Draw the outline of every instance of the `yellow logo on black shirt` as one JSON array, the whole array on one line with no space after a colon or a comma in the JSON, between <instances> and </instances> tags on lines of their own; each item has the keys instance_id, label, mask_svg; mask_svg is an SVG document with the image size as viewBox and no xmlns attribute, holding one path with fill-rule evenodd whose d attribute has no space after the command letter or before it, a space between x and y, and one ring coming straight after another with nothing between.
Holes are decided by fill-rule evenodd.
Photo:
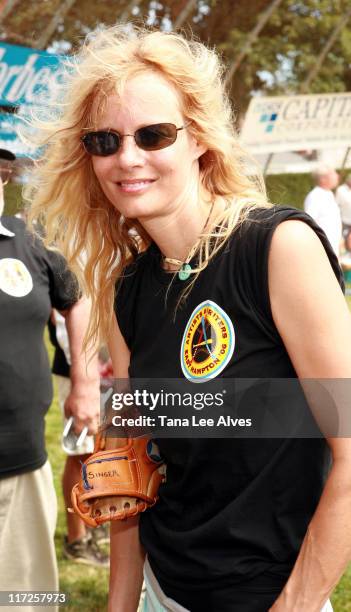
<instances>
[{"instance_id":1,"label":"yellow logo on black shirt","mask_svg":"<svg viewBox=\"0 0 351 612\"><path fill-rule=\"evenodd\" d=\"M212 301L208 300L198 305L192 313L184 332L181 349L181 366L185 377L194 382L203 382L217 376L225 368L233 354L235 342L235 336L232 323L225 311Z\"/></svg>"},{"instance_id":2,"label":"yellow logo on black shirt","mask_svg":"<svg viewBox=\"0 0 351 612\"><path fill-rule=\"evenodd\" d=\"M32 291L33 287L33 282L32 277L27 267L22 261L15 258L4 258L0 260L0 290L13 297L24 297Z\"/></svg>"}]
</instances>

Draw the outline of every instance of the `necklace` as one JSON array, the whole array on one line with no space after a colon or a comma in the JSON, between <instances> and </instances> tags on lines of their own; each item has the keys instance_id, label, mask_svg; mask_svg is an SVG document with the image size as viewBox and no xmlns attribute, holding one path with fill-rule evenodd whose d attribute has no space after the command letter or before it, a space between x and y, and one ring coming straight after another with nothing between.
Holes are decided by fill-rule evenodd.
<instances>
[{"instance_id":1,"label":"necklace","mask_svg":"<svg viewBox=\"0 0 351 612\"><path fill-rule=\"evenodd\" d=\"M180 280L184 281L188 279L192 272L192 267L190 262L194 255L197 249L200 242L201 238L199 238L194 245L190 251L187 257L184 261L173 258L163 256L163 263L173 265L179 267L178 276ZM203 234L208 225L214 206L214 202L212 202L210 210L202 231Z\"/></svg>"}]
</instances>

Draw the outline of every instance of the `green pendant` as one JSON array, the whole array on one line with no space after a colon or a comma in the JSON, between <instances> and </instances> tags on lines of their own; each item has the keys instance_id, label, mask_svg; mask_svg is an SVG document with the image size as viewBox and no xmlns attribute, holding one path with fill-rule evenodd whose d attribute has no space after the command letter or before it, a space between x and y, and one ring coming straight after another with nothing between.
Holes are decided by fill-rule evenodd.
<instances>
[{"instance_id":1,"label":"green pendant","mask_svg":"<svg viewBox=\"0 0 351 612\"><path fill-rule=\"evenodd\" d=\"M180 280L184 281L188 279L191 273L192 268L191 267L189 264L183 264L178 273L178 276Z\"/></svg>"}]
</instances>

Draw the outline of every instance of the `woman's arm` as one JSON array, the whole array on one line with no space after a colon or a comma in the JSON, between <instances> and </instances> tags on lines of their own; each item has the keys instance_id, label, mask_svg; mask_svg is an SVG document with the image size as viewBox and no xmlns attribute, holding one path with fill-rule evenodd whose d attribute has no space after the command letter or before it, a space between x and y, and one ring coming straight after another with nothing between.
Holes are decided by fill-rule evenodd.
<instances>
[{"instance_id":1,"label":"woman's arm","mask_svg":"<svg viewBox=\"0 0 351 612\"><path fill-rule=\"evenodd\" d=\"M273 237L269 259L269 289L273 318L300 379L351 379L351 318L344 298L320 241L307 225L299 221L287 221L278 226ZM333 456L333 465L317 509L310 523L294 568L288 582L271 610L275 612L319 612L337 583L351 558L351 438L329 438L328 442ZM345 394L336 392L335 402L344 402ZM339 406L341 410L349 407Z\"/></svg>"},{"instance_id":2,"label":"woman's arm","mask_svg":"<svg viewBox=\"0 0 351 612\"><path fill-rule=\"evenodd\" d=\"M111 521L110 579L109 600L108 612L136 612L138 607L143 578L143 566L145 554L140 544L139 537L139 516L122 521ZM109 347L115 378L127 379L130 360L130 353L121 333L116 319L114 319L113 327L110 338Z\"/></svg>"},{"instance_id":3,"label":"woman's arm","mask_svg":"<svg viewBox=\"0 0 351 612\"><path fill-rule=\"evenodd\" d=\"M114 316L108 347L110 356L112 361L114 376L115 378L124 379L129 379L130 352L119 328L116 317Z\"/></svg>"},{"instance_id":4,"label":"woman's arm","mask_svg":"<svg viewBox=\"0 0 351 612\"><path fill-rule=\"evenodd\" d=\"M109 601L108 612L137 612L143 580L143 567L145 554L140 544L139 537L139 516L129 518L124 521L117 521L111 522L111 533L110 540L111 544L110 559L110 574Z\"/></svg>"},{"instance_id":5,"label":"woman's arm","mask_svg":"<svg viewBox=\"0 0 351 612\"><path fill-rule=\"evenodd\" d=\"M88 427L89 434L95 434L98 427L100 412L100 384L98 366L97 347L93 346L83 351L84 338L88 325L91 306L90 301L83 296L67 310L61 312L65 319L70 351L71 362L70 369L71 390L65 402L65 414L67 418L72 415L74 419L74 428L77 433L81 432L84 426Z\"/></svg>"}]
</instances>

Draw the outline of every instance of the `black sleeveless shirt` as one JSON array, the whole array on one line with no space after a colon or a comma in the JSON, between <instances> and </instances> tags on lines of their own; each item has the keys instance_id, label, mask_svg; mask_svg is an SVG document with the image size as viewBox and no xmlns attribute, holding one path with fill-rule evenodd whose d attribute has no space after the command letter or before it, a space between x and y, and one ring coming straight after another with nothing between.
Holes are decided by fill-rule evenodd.
<instances>
[{"instance_id":1,"label":"black sleeveless shirt","mask_svg":"<svg viewBox=\"0 0 351 612\"><path fill-rule=\"evenodd\" d=\"M284 585L292 569L308 526L319 500L330 463L328 448L324 439L237 439L159 439L158 444L167 464L167 482L161 486L159 500L153 508L141 515L140 534L152 568L164 592L189 610L259 612L268 609ZM342 275L335 255L322 231L308 215L286 206L255 210L199 276L185 304L174 313L176 302L185 284L176 278L169 287L172 276L162 269L159 250L154 244L128 268L117 292L116 313L120 329L131 352L130 376L136 378L163 378L193 376L182 357L184 332L198 306L209 301L225 316L235 335L235 346L227 352L228 360L217 376L233 378L295 378L296 374L272 318L268 287L268 256L273 233L278 224L289 219L302 220L314 230L322 242L338 280L342 285ZM255 603L258 592L269 594L266 605L260 598ZM205 370L194 375L207 376Z\"/></svg>"}]
</instances>

